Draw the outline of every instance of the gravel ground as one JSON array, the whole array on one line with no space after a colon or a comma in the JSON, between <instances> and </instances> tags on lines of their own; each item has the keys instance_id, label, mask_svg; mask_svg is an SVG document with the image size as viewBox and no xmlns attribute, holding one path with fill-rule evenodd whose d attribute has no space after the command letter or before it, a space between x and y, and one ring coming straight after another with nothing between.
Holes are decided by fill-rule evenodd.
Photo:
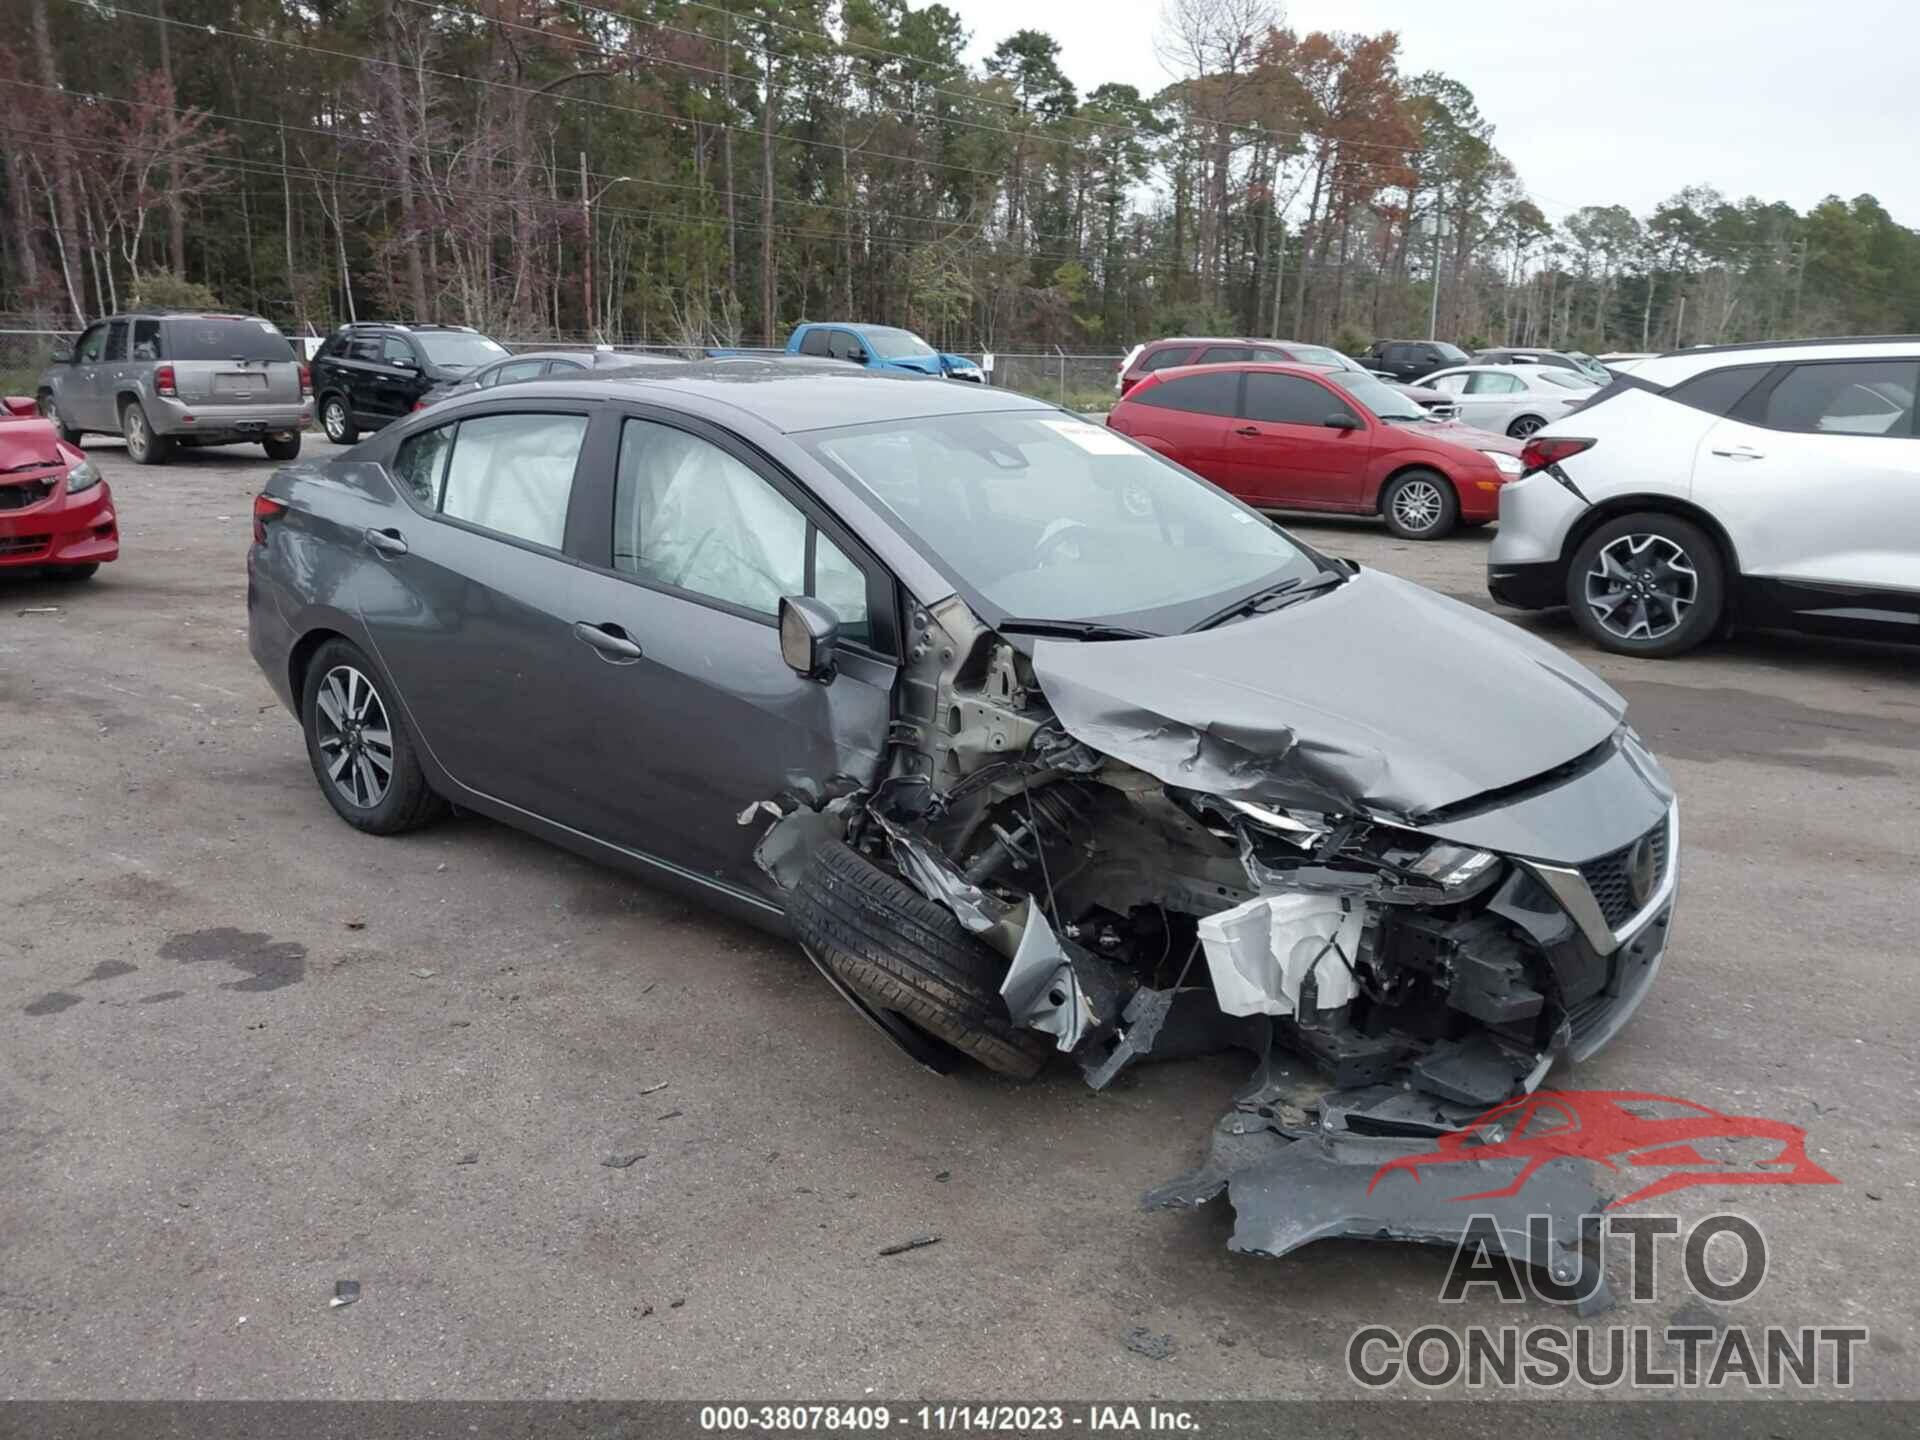
<instances>
[{"instance_id":1,"label":"gravel ground","mask_svg":"<svg viewBox=\"0 0 1920 1440\"><path fill-rule=\"evenodd\" d=\"M940 1080L910 1067L825 987L796 950L496 825L463 818L396 841L364 838L336 820L314 785L297 730L247 656L243 566L251 498L270 471L256 450L189 452L170 468L133 468L115 442L90 441L122 508L123 558L86 587L0 579L0 789L6 813L0 940L0 1394L17 1397L1355 1396L1343 1350L1356 1326L1581 1321L1554 1306L1437 1305L1445 1252L1353 1242L1323 1242L1281 1262L1228 1255L1226 1210L1143 1215L1138 1193L1192 1164L1246 1064L1237 1056L1143 1068L1097 1097L1066 1071L1023 1088L971 1071ZM1684 883L1674 951L1644 1010L1609 1052L1560 1085L1654 1091L1801 1124L1838 1187L1686 1191L1675 1202L1685 1218L1733 1207L1765 1228L1772 1269L1740 1320L1870 1326L1858 1393L1920 1396L1911 1255L1920 1233L1916 1130L1914 846L1920 839L1920 695L1910 654L1754 635L1668 665L1597 656L1562 619L1523 620L1616 683L1684 798ZM1410 546L1361 521L1301 523L1313 542L1482 605L1483 534ZM1687 1306L1675 1271L1663 1295L1610 1317L1658 1326ZM1127 1348L1134 1327L1173 1338L1166 1360ZM328 1307L340 1279L363 1286L358 1304ZM923 1234L942 1242L887 1258L880 1249Z\"/></svg>"}]
</instances>

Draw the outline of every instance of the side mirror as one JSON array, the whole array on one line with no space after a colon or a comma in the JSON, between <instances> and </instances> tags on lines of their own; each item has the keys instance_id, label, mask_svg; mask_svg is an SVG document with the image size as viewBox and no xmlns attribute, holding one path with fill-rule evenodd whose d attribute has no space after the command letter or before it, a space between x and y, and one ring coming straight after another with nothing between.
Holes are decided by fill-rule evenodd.
<instances>
[{"instance_id":1,"label":"side mirror","mask_svg":"<svg viewBox=\"0 0 1920 1440\"><path fill-rule=\"evenodd\" d=\"M815 597L787 596L780 600L778 614L779 643L783 660L801 677L827 683L835 674L834 654L840 629L840 620L831 608Z\"/></svg>"},{"instance_id":2,"label":"side mirror","mask_svg":"<svg viewBox=\"0 0 1920 1440\"><path fill-rule=\"evenodd\" d=\"M1324 427L1342 431L1353 431L1361 428L1360 421L1350 413L1343 411L1330 414L1321 422Z\"/></svg>"},{"instance_id":3,"label":"side mirror","mask_svg":"<svg viewBox=\"0 0 1920 1440\"><path fill-rule=\"evenodd\" d=\"M74 360L74 348L65 342L55 343L50 352L49 362L53 364L71 364Z\"/></svg>"},{"instance_id":4,"label":"side mirror","mask_svg":"<svg viewBox=\"0 0 1920 1440\"><path fill-rule=\"evenodd\" d=\"M868 365L870 357L868 353L864 348L856 347L848 353L848 359L853 363L861 365Z\"/></svg>"}]
</instances>

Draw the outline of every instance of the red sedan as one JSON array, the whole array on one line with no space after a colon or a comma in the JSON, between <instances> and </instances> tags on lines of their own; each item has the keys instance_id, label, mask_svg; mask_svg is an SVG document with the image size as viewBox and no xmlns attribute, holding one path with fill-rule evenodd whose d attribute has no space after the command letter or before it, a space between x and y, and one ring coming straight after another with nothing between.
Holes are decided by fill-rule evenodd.
<instances>
[{"instance_id":1,"label":"red sedan","mask_svg":"<svg viewBox=\"0 0 1920 1440\"><path fill-rule=\"evenodd\" d=\"M70 578L84 579L118 556L117 519L108 485L83 452L60 441L53 422L34 416L0 415L0 569L45 568Z\"/></svg>"},{"instance_id":2,"label":"red sedan","mask_svg":"<svg viewBox=\"0 0 1920 1440\"><path fill-rule=\"evenodd\" d=\"M1408 539L1438 539L1462 524L1473 527L1497 519L1499 488L1522 474L1517 441L1430 417L1418 404L1371 376L1298 364L1258 363L1165 369L1146 375L1113 409L1107 423L1257 507L1383 515L1392 531Z\"/></svg>"}]
</instances>

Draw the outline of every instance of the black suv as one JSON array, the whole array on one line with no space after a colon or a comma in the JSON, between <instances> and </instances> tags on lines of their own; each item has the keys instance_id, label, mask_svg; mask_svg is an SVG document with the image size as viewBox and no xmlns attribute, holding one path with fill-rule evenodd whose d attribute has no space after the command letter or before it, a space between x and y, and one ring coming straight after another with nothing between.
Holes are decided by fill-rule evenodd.
<instances>
[{"instance_id":1,"label":"black suv","mask_svg":"<svg viewBox=\"0 0 1920 1440\"><path fill-rule=\"evenodd\" d=\"M1412 382L1443 368L1468 363L1468 356L1463 350L1446 342L1399 340L1375 341L1356 357L1366 368L1401 382Z\"/></svg>"},{"instance_id":2,"label":"black suv","mask_svg":"<svg viewBox=\"0 0 1920 1440\"><path fill-rule=\"evenodd\" d=\"M338 444L353 444L363 430L376 430L412 412L416 401L438 385L457 383L471 371L508 355L504 347L470 327L433 324L355 323L341 326L320 349L311 364L312 385L320 423L328 439Z\"/></svg>"}]
</instances>

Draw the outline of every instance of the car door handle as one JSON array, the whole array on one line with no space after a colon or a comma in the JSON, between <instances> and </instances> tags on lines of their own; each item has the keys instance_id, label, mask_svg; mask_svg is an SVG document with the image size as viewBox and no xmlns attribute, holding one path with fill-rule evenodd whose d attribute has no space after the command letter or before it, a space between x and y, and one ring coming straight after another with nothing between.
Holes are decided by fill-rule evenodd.
<instances>
[{"instance_id":1,"label":"car door handle","mask_svg":"<svg viewBox=\"0 0 1920 1440\"><path fill-rule=\"evenodd\" d=\"M1233 433L1242 436L1260 436L1263 432L1258 428L1251 425L1236 427Z\"/></svg>"},{"instance_id":2,"label":"car door handle","mask_svg":"<svg viewBox=\"0 0 1920 1440\"><path fill-rule=\"evenodd\" d=\"M1763 459L1765 454L1746 446L1734 446L1727 448L1716 448L1711 451L1714 456L1744 461Z\"/></svg>"},{"instance_id":3,"label":"car door handle","mask_svg":"<svg viewBox=\"0 0 1920 1440\"><path fill-rule=\"evenodd\" d=\"M576 622L572 628L575 636L599 652L609 663L628 664L642 659L642 648L628 636L620 626L610 623L594 624L587 622Z\"/></svg>"},{"instance_id":4,"label":"car door handle","mask_svg":"<svg viewBox=\"0 0 1920 1440\"><path fill-rule=\"evenodd\" d=\"M387 556L407 555L409 548L404 538L396 529L375 529L369 528L365 533L364 537L369 545L378 552Z\"/></svg>"}]
</instances>

